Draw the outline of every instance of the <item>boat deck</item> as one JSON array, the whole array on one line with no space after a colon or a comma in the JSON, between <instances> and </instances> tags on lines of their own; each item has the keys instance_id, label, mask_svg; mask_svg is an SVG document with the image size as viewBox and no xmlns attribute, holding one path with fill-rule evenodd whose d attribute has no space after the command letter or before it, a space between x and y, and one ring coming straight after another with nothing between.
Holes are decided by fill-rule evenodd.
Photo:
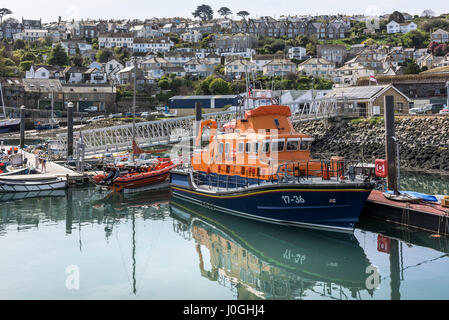
<instances>
[{"instance_id":1,"label":"boat deck","mask_svg":"<svg viewBox=\"0 0 449 320\"><path fill-rule=\"evenodd\" d=\"M366 204L362 215L383 220L405 226L424 230L448 236L449 234L449 208L444 207L439 203L427 202L417 203L403 202L391 200L384 197L382 191L372 190Z\"/></svg>"},{"instance_id":2,"label":"boat deck","mask_svg":"<svg viewBox=\"0 0 449 320\"><path fill-rule=\"evenodd\" d=\"M395 207L399 209L410 209L418 211L425 213L437 215L449 215L449 208L442 207L440 203L434 202L411 203L407 202L396 201L388 199L383 196L383 192L378 190L372 190L369 197L367 201L384 205L386 206Z\"/></svg>"},{"instance_id":3,"label":"boat deck","mask_svg":"<svg viewBox=\"0 0 449 320\"><path fill-rule=\"evenodd\" d=\"M28 175L30 174L22 175L10 175L6 177L9 180L32 180L45 179L55 177L79 178L83 177L83 175L70 169L56 163L52 161L47 160L46 165L46 171L39 174ZM35 154L30 153L19 149L19 153L23 153L25 159L27 157L27 162L29 166L35 167L41 171L42 171L42 167L37 163ZM10 147L4 146L5 149L9 149Z\"/></svg>"}]
</instances>

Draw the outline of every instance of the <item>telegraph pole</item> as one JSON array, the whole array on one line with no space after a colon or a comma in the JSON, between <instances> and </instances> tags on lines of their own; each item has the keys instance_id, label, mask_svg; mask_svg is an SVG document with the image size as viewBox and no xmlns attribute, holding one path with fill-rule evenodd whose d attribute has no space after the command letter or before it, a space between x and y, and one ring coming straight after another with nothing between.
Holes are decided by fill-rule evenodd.
<instances>
[{"instance_id":1,"label":"telegraph pole","mask_svg":"<svg viewBox=\"0 0 449 320\"><path fill-rule=\"evenodd\" d=\"M136 56L133 57L134 65L134 81L133 100L133 106L132 125L132 140L134 144L135 138L135 115L136 109L135 111L136 105L136 83L137 71ZM133 163L135 161L135 157L134 150L132 152L132 159Z\"/></svg>"}]
</instances>

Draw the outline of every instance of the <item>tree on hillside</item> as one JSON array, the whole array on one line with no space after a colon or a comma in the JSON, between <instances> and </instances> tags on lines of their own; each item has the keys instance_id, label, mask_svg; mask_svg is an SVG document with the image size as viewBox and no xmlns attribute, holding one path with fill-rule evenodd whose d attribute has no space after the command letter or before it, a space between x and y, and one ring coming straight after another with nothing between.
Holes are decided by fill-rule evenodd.
<instances>
[{"instance_id":1,"label":"tree on hillside","mask_svg":"<svg viewBox=\"0 0 449 320\"><path fill-rule=\"evenodd\" d=\"M413 60L408 59L407 62L406 67L405 74L417 74L421 72L421 70L418 64Z\"/></svg>"},{"instance_id":2,"label":"tree on hillside","mask_svg":"<svg viewBox=\"0 0 449 320\"><path fill-rule=\"evenodd\" d=\"M13 47L14 50L25 49L26 45L25 41L21 39L19 39L15 41Z\"/></svg>"},{"instance_id":3,"label":"tree on hillside","mask_svg":"<svg viewBox=\"0 0 449 320\"><path fill-rule=\"evenodd\" d=\"M109 58L113 57L113 52L109 49L101 49L103 50L98 50L95 57L97 62L104 63L108 62L109 60Z\"/></svg>"},{"instance_id":4,"label":"tree on hillside","mask_svg":"<svg viewBox=\"0 0 449 320\"><path fill-rule=\"evenodd\" d=\"M83 66L83 58L81 54L78 53L76 54L70 58L71 63L73 66L77 66L79 67Z\"/></svg>"},{"instance_id":5,"label":"tree on hillside","mask_svg":"<svg viewBox=\"0 0 449 320\"><path fill-rule=\"evenodd\" d=\"M10 9L4 8L0 8L0 26L3 22L3 18L5 15L9 15L13 13Z\"/></svg>"},{"instance_id":6,"label":"tree on hillside","mask_svg":"<svg viewBox=\"0 0 449 320\"><path fill-rule=\"evenodd\" d=\"M199 5L196 10L192 13L193 17L201 19L203 21L207 21L212 19L213 17L213 12L212 8L208 5L202 4L204 5Z\"/></svg>"},{"instance_id":7,"label":"tree on hillside","mask_svg":"<svg viewBox=\"0 0 449 320\"><path fill-rule=\"evenodd\" d=\"M47 60L47 62L51 65L53 65L64 66L69 64L69 58L66 52L59 42L51 51Z\"/></svg>"},{"instance_id":8,"label":"tree on hillside","mask_svg":"<svg viewBox=\"0 0 449 320\"><path fill-rule=\"evenodd\" d=\"M405 19L402 13L398 11L394 11L389 17L388 22L394 21L398 23L402 23L406 20Z\"/></svg>"},{"instance_id":9,"label":"tree on hillside","mask_svg":"<svg viewBox=\"0 0 449 320\"><path fill-rule=\"evenodd\" d=\"M427 9L422 12L421 17L425 17L430 18L435 16L436 15L434 11L430 9Z\"/></svg>"},{"instance_id":10,"label":"tree on hillside","mask_svg":"<svg viewBox=\"0 0 449 320\"><path fill-rule=\"evenodd\" d=\"M34 61L36 60L36 56L31 52L26 52L22 55L21 60L24 61Z\"/></svg>"},{"instance_id":11,"label":"tree on hillside","mask_svg":"<svg viewBox=\"0 0 449 320\"><path fill-rule=\"evenodd\" d=\"M231 16L232 12L229 8L225 7L221 7L218 11L218 12L221 16L227 18L230 14Z\"/></svg>"},{"instance_id":12,"label":"tree on hillside","mask_svg":"<svg viewBox=\"0 0 449 320\"><path fill-rule=\"evenodd\" d=\"M241 17L243 18L241 19L246 19L246 17L250 15L250 13L246 11L240 11L236 13L238 14L237 15Z\"/></svg>"},{"instance_id":13,"label":"tree on hillside","mask_svg":"<svg viewBox=\"0 0 449 320\"><path fill-rule=\"evenodd\" d=\"M422 24L420 29L421 29L427 32L432 32L436 29L440 28L444 30L447 30L449 27L449 20L443 19L431 19L427 21L426 21Z\"/></svg>"},{"instance_id":14,"label":"tree on hillside","mask_svg":"<svg viewBox=\"0 0 449 320\"><path fill-rule=\"evenodd\" d=\"M226 94L230 94L232 89L230 83L229 83L224 80L220 78L215 78L209 85L209 92L214 95Z\"/></svg>"},{"instance_id":15,"label":"tree on hillside","mask_svg":"<svg viewBox=\"0 0 449 320\"><path fill-rule=\"evenodd\" d=\"M402 35L401 38L402 45L406 47L420 48L424 48L427 46L427 42L429 37L428 34L425 33L418 30L413 30Z\"/></svg>"}]
</instances>

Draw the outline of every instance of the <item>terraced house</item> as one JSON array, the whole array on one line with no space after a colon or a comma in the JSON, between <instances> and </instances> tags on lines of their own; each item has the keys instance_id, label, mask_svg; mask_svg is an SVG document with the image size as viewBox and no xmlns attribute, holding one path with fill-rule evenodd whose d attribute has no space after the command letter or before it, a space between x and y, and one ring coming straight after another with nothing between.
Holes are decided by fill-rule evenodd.
<instances>
[{"instance_id":1,"label":"terraced house","mask_svg":"<svg viewBox=\"0 0 449 320\"><path fill-rule=\"evenodd\" d=\"M135 52L169 52L170 50L174 45L173 41L169 40L171 39L167 37L164 37L160 38L135 38L132 44L132 50Z\"/></svg>"},{"instance_id":2,"label":"terraced house","mask_svg":"<svg viewBox=\"0 0 449 320\"><path fill-rule=\"evenodd\" d=\"M257 37L264 36L279 38L279 37L286 36L289 38L294 38L300 35L314 35L321 39L334 39L345 38L349 29L349 25L343 21L319 22L296 21L282 20L277 20L267 17L265 18L256 20L252 19L231 22L230 32L234 34L239 33L251 34Z\"/></svg>"},{"instance_id":3,"label":"terraced house","mask_svg":"<svg viewBox=\"0 0 449 320\"><path fill-rule=\"evenodd\" d=\"M100 34L98 40L99 48L130 48L130 50L133 46L133 37L132 33L102 33L104 34Z\"/></svg>"}]
</instances>

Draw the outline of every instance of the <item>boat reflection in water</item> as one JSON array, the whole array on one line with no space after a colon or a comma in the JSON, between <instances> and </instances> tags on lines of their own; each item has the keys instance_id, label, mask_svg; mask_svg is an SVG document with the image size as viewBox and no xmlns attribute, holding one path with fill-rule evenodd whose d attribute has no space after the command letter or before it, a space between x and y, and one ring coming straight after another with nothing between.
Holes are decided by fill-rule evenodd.
<instances>
[{"instance_id":1,"label":"boat reflection in water","mask_svg":"<svg viewBox=\"0 0 449 320\"><path fill-rule=\"evenodd\" d=\"M366 270L370 263L354 235L350 234L294 228L252 221L206 209L179 199L171 200L170 213L174 220L174 230L184 237L189 238L189 234L196 242L196 247L199 257L199 266L202 276L236 290L237 299L300 299L310 296L325 296L338 299L360 298L361 291L366 290L372 296L373 290L367 290L366 283L369 274ZM210 270L206 270L205 264L211 264ZM210 256L210 261L206 261L206 256Z\"/></svg>"}]
</instances>

